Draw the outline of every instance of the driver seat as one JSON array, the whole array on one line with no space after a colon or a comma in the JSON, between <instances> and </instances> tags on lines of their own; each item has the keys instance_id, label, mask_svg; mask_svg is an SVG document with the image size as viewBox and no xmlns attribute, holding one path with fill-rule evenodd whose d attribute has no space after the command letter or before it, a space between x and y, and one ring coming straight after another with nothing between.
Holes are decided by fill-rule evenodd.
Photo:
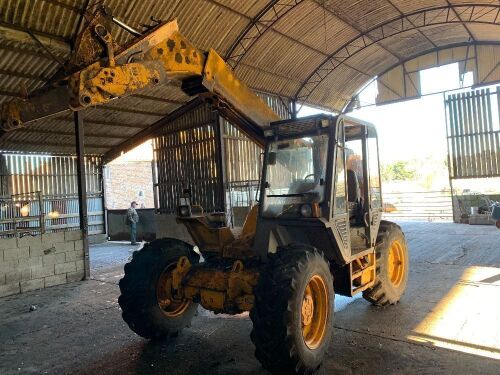
<instances>
[{"instance_id":1,"label":"driver seat","mask_svg":"<svg viewBox=\"0 0 500 375\"><path fill-rule=\"evenodd\" d=\"M348 198L348 202L351 203L359 203L360 201L360 190L359 183L357 175L355 171L350 169L347 169L347 176Z\"/></svg>"},{"instance_id":2,"label":"driver seat","mask_svg":"<svg viewBox=\"0 0 500 375\"><path fill-rule=\"evenodd\" d=\"M357 173L353 170L347 168L347 192L348 202L349 218L354 220L354 224L359 224L363 222L362 207L362 202L361 195Z\"/></svg>"}]
</instances>

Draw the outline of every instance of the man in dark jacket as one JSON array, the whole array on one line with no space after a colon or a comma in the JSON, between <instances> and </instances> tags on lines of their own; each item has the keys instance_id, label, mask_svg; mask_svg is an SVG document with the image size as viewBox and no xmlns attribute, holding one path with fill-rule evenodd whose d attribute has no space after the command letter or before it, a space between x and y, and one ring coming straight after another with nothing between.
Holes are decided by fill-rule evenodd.
<instances>
[{"instance_id":1,"label":"man in dark jacket","mask_svg":"<svg viewBox=\"0 0 500 375\"><path fill-rule=\"evenodd\" d=\"M130 207L127 211L127 222L130 226L130 230L131 242L132 245L137 245L136 237L137 229L137 224L139 221L139 217L136 210L137 202L133 201Z\"/></svg>"}]
</instances>

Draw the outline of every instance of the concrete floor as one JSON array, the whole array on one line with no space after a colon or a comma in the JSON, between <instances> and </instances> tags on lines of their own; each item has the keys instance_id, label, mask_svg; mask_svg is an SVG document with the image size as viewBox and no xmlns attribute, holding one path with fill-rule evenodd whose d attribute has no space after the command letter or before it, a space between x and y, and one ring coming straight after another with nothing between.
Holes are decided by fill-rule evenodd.
<instances>
[{"instance_id":1,"label":"concrete floor","mask_svg":"<svg viewBox=\"0 0 500 375\"><path fill-rule=\"evenodd\" d=\"M402 224L410 245L411 271L407 292L398 305L384 308L373 308L361 298L348 299L337 296L334 337L329 354L321 370L320 374L500 374L500 230L493 227L460 225L448 223L407 223ZM132 247L124 244L105 244L91 249L92 280L0 299L0 374L37 373L118 374L266 374L253 355L253 346L249 338L251 323L247 315L233 316L214 315L202 310L192 326L174 341L163 343L148 342L131 332L121 318L117 299L119 292L117 284L122 275L123 263L129 258ZM30 313L29 305L34 305L38 308Z\"/></svg>"}]
</instances>

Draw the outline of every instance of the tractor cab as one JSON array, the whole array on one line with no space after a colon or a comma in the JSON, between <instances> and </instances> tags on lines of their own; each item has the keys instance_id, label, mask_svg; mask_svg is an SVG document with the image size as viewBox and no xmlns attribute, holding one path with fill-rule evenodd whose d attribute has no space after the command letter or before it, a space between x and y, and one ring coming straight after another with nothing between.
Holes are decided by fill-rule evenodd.
<instances>
[{"instance_id":1,"label":"tractor cab","mask_svg":"<svg viewBox=\"0 0 500 375\"><path fill-rule=\"evenodd\" d=\"M274 252L280 247L293 243L306 244L319 249L334 263L342 265L350 264L355 260L373 253L381 218L382 206L376 127L368 123L344 116L331 116L322 114L298 119L275 122L265 133L267 141L261 186L260 210L253 250L265 258L265 253ZM353 288L349 288L348 295L352 294ZM358 282L359 287L368 284Z\"/></svg>"}]
</instances>

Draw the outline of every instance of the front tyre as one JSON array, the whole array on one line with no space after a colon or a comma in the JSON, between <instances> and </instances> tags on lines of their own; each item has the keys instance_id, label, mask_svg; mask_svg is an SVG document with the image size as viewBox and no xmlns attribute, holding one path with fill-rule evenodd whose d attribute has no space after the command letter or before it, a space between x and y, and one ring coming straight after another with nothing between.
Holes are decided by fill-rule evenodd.
<instances>
[{"instance_id":1,"label":"front tyre","mask_svg":"<svg viewBox=\"0 0 500 375\"><path fill-rule=\"evenodd\" d=\"M384 306L390 304L394 304L398 302L406 289L409 271L409 256L408 249L405 237L401 229L397 224L382 220L377 240L376 253L376 264L377 268L375 284L372 288L363 291L363 297L374 305L379 306Z\"/></svg>"},{"instance_id":2,"label":"front tyre","mask_svg":"<svg viewBox=\"0 0 500 375\"><path fill-rule=\"evenodd\" d=\"M141 250L134 252L132 260L125 265L125 274L119 283L121 294L118 301L122 311L122 316L124 320L134 332L145 338L152 339L162 339L177 335L181 329L189 325L197 310L197 304L185 299L178 298L172 289L172 272L175 268L180 257L185 256L193 263L199 263L199 255L193 251L193 247L185 242L175 239L166 238L153 241L145 245Z\"/></svg>"},{"instance_id":3,"label":"front tyre","mask_svg":"<svg viewBox=\"0 0 500 375\"><path fill-rule=\"evenodd\" d=\"M318 369L328 349L333 333L333 307L334 299L333 280L328 263L321 253L315 249L298 245L284 247L277 254L269 254L268 262L260 277L255 290L255 304L250 314L253 324L251 338L256 348L255 355L265 369L278 374L310 374Z\"/></svg>"}]
</instances>

